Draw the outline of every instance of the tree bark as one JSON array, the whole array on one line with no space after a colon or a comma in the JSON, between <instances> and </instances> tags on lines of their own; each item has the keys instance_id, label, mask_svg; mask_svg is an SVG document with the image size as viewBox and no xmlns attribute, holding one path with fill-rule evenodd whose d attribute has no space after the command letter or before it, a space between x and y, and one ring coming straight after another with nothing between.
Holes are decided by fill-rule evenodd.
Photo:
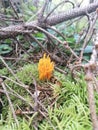
<instances>
[{"instance_id":1,"label":"tree bark","mask_svg":"<svg viewBox=\"0 0 98 130\"><path fill-rule=\"evenodd\" d=\"M95 1L93 0L89 0L89 3L93 3Z\"/></svg>"},{"instance_id":2,"label":"tree bark","mask_svg":"<svg viewBox=\"0 0 98 130\"><path fill-rule=\"evenodd\" d=\"M94 2L96 3L89 4L88 6L76 8L72 9L67 12L63 12L58 14L59 15L54 15L50 17L47 19L47 23L52 26L53 25L55 25L62 22L75 18L77 18L77 17L86 15L86 13L91 13L95 11L96 11L96 10L98 7L98 2Z\"/></svg>"}]
</instances>

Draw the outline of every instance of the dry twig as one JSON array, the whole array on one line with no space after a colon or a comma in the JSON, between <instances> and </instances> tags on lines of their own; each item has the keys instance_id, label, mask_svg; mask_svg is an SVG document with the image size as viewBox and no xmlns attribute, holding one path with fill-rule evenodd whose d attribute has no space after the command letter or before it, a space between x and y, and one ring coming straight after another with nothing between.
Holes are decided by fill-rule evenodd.
<instances>
[{"instance_id":1,"label":"dry twig","mask_svg":"<svg viewBox=\"0 0 98 130\"><path fill-rule=\"evenodd\" d=\"M1 85L4 90L8 100L10 106L11 112L12 110L13 117L17 125L18 127L19 125L19 123L16 116L14 108L9 95L6 88L5 84L4 84L2 80Z\"/></svg>"},{"instance_id":2,"label":"dry twig","mask_svg":"<svg viewBox=\"0 0 98 130\"><path fill-rule=\"evenodd\" d=\"M82 59L83 58L83 54L84 50L88 43L88 42L90 39L94 31L94 26L98 17L98 16L97 12L96 14L93 21L91 23L87 34L84 40L84 41L81 53L80 54L80 63Z\"/></svg>"}]
</instances>

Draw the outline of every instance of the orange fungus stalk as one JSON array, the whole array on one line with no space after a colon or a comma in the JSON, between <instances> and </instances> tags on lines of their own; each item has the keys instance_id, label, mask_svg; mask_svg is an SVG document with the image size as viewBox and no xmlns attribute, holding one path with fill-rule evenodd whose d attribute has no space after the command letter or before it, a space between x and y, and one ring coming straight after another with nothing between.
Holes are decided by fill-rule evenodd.
<instances>
[{"instance_id":1,"label":"orange fungus stalk","mask_svg":"<svg viewBox=\"0 0 98 130\"><path fill-rule=\"evenodd\" d=\"M50 61L52 60L50 58L48 55L47 57L45 53L42 58L39 60L38 67L39 75L39 79L42 80L48 79L48 81L51 77L54 69L54 63Z\"/></svg>"}]
</instances>

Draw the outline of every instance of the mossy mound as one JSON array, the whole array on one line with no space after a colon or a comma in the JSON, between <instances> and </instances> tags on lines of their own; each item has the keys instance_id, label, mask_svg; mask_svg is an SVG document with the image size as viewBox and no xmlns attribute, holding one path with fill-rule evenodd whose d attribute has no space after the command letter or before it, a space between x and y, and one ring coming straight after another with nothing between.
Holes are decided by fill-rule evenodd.
<instances>
[{"instance_id":1,"label":"mossy mound","mask_svg":"<svg viewBox=\"0 0 98 130\"><path fill-rule=\"evenodd\" d=\"M11 80L6 79L5 82L4 80L6 87L7 85L7 90L11 92L10 94L9 92L10 98L11 100L15 110L19 109L17 108L22 108L20 109L24 110L29 106L28 103L31 103L32 105L34 104L33 100L31 96L27 91L26 89L22 87L22 86L15 83L14 84L14 80L16 82L18 81L14 78L16 77L11 76L7 77ZM28 90L31 91L32 95L33 94L34 86L33 81L34 77L37 81L39 81L38 76L37 65L33 64L30 64L26 65L19 70L17 72L15 75L19 80L20 82L19 84L25 85L28 86ZM2 99L4 103L3 112L2 112L5 117L8 113L7 113L9 109L9 106L8 101L5 95L1 97L3 98ZM26 102L25 102L19 98L17 97L18 95L17 94L18 94L26 100ZM12 93L11 91L12 89ZM15 95L16 95L17 95L16 97ZM29 108L30 110L30 107Z\"/></svg>"}]
</instances>

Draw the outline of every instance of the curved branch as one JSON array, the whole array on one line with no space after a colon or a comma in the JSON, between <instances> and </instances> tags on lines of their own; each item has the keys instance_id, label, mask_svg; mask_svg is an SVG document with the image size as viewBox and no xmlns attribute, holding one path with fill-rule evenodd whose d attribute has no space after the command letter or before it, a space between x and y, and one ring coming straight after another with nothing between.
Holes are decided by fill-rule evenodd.
<instances>
[{"instance_id":1,"label":"curved branch","mask_svg":"<svg viewBox=\"0 0 98 130\"><path fill-rule=\"evenodd\" d=\"M48 18L47 20L47 24L52 25L50 26L55 25L62 22L75 18L85 15L86 15L87 12L90 13L94 12L94 10L95 12L98 7L98 2L94 2L96 3L89 4L89 5L85 7L81 7L72 9L67 12L63 12L58 14L59 15L54 15Z\"/></svg>"}]
</instances>

